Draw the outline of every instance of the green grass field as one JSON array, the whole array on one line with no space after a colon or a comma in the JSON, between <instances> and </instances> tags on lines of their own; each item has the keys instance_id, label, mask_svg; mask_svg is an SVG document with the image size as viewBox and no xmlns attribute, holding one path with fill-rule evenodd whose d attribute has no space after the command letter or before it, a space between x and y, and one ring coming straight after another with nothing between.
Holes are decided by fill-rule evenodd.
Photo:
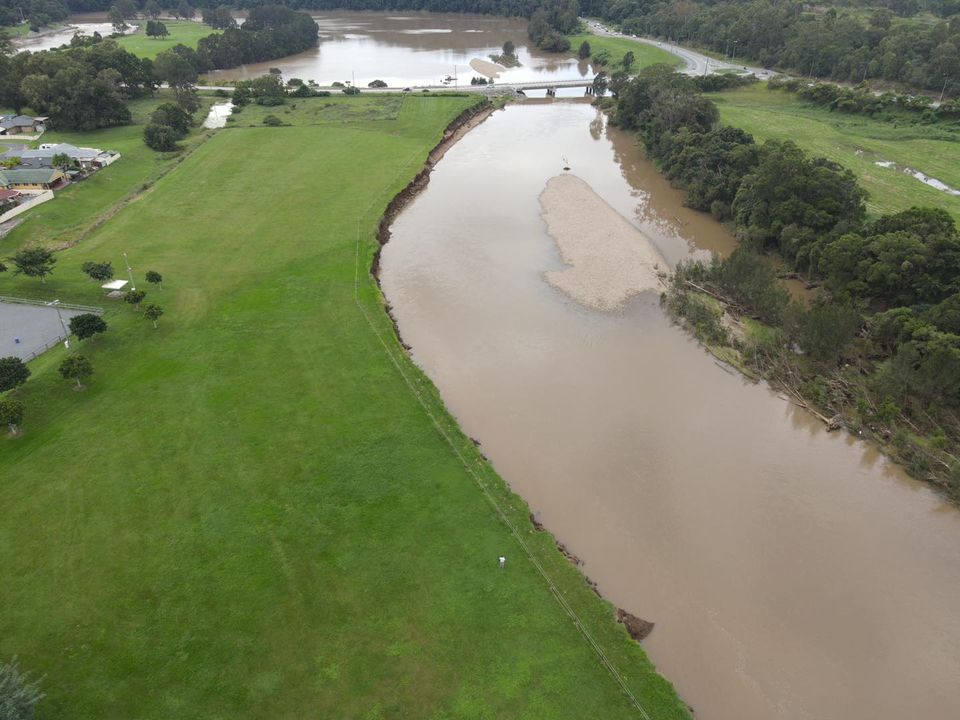
<instances>
[{"instance_id":1,"label":"green grass field","mask_svg":"<svg viewBox=\"0 0 960 720\"><path fill-rule=\"evenodd\" d=\"M181 159L178 153L156 153L143 143L143 129L149 115L158 105L172 98L166 91L162 91L154 98L129 102L134 118L134 125L83 133L53 131L43 134L42 142L65 142L121 152L121 159L82 182L56 192L56 199L24 215L24 222L0 242L0 254L9 253L11 249L29 241L60 247L75 242L95 224L111 213L119 201L140 191L174 166ZM207 136L200 126L215 98L201 97L202 108L195 115L199 127L180 144L186 149L193 148Z\"/></svg>"},{"instance_id":2,"label":"green grass field","mask_svg":"<svg viewBox=\"0 0 960 720\"><path fill-rule=\"evenodd\" d=\"M0 26L0 33L6 34L8 37L15 38L24 37L30 33L30 25L25 23L9 26ZM50 27L55 27L55 25L51 25Z\"/></svg>"},{"instance_id":3,"label":"green grass field","mask_svg":"<svg viewBox=\"0 0 960 720\"><path fill-rule=\"evenodd\" d=\"M121 37L116 41L129 52L139 56L154 59L157 54L178 44L182 44L195 49L200 38L221 32L201 23L185 20L161 20L169 31L169 35L163 38L152 38L145 35L146 20L141 20L135 33Z\"/></svg>"},{"instance_id":4,"label":"green grass field","mask_svg":"<svg viewBox=\"0 0 960 720\"><path fill-rule=\"evenodd\" d=\"M273 107L251 104L243 107L240 113L234 112L228 119L228 126L233 127L262 127L264 119L270 116L280 119L284 124L297 126L347 122L366 123L377 121L398 119L406 98L399 95L380 96L376 95L363 95L353 98L351 102L343 102L343 94L334 94L329 97L304 100L290 100L286 105Z\"/></svg>"},{"instance_id":5,"label":"green grass field","mask_svg":"<svg viewBox=\"0 0 960 720\"><path fill-rule=\"evenodd\" d=\"M610 70L618 69L624 55L628 52L633 52L635 56L634 70L647 66L662 63L670 65L679 65L682 61L675 55L657 47L627 38L599 36L591 33L583 33L568 36L571 46L571 50L575 55L583 41L587 41L591 48L592 53L596 54L602 50L607 50L610 55Z\"/></svg>"},{"instance_id":6,"label":"green grass field","mask_svg":"<svg viewBox=\"0 0 960 720\"><path fill-rule=\"evenodd\" d=\"M637 718L637 712L556 598L530 558L535 558L653 719L687 718L686 710L575 568L562 557L548 534L533 530L524 501L511 494L443 409L437 393L401 350L370 274L376 224L387 202L418 170L447 123L474 99L407 97L393 119L218 131L143 195L76 246L63 252L48 284L7 273L0 277L0 292L107 305L108 333L76 348L92 359L96 374L79 394L55 372L65 350L54 349L31 364L33 376L19 393L29 408L22 438L0 438L0 659L19 654L21 667L46 676L38 718ZM82 261L109 259L120 269L125 250L139 278L150 268L164 273L164 290L148 288L148 298L167 309L157 331L129 307L105 300L80 271ZM499 554L509 557L505 571L496 567ZM484 490L506 514L497 515Z\"/></svg>"},{"instance_id":7,"label":"green grass field","mask_svg":"<svg viewBox=\"0 0 960 720\"><path fill-rule=\"evenodd\" d=\"M711 94L719 109L722 121L750 132L759 142L768 139L792 140L813 155L826 157L847 167L857 174L863 187L871 194L867 202L868 211L873 215L902 210L915 205L942 207L960 221L960 198L932 188L898 170L877 166L875 162L886 160L920 171L960 190L960 130L941 125L912 124L906 121L892 122L871 119L864 116L843 114L816 107L787 92L767 90L764 83L741 90Z\"/></svg>"}]
</instances>

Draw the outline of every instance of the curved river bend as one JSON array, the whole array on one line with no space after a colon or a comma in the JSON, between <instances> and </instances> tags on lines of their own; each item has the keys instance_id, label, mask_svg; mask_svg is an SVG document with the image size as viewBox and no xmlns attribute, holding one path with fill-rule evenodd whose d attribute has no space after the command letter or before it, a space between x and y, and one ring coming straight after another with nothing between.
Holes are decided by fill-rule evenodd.
<instances>
[{"instance_id":1,"label":"curved river bend","mask_svg":"<svg viewBox=\"0 0 960 720\"><path fill-rule=\"evenodd\" d=\"M541 521L580 558L606 598L657 625L644 647L702 720L873 720L906 717L942 720L960 718L960 514L864 444L842 434L827 434L818 422L769 391L730 373L664 317L653 292L636 297L623 310L608 314L581 306L545 281L543 272L563 267L541 217L538 196L565 164L653 241L668 262L709 250L729 251L733 238L707 216L688 210L625 135L608 127L588 104L517 105L495 114L445 155L426 190L398 217L382 256L381 280L404 337L468 435L478 438L501 475L526 499Z\"/></svg>"}]
</instances>

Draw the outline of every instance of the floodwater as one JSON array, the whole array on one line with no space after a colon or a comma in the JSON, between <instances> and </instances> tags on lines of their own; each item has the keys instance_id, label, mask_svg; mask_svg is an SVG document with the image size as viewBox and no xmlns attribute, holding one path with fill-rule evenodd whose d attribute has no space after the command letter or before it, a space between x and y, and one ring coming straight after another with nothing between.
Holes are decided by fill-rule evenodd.
<instances>
[{"instance_id":1,"label":"floodwater","mask_svg":"<svg viewBox=\"0 0 960 720\"><path fill-rule=\"evenodd\" d=\"M558 251L540 216L538 196L565 165L652 239L669 262L732 248L731 236L708 216L688 210L626 135L605 126L603 117L585 103L515 105L493 115L444 156L425 191L397 218L381 264L383 288L416 361L435 382L450 410L545 526L585 562L584 571L613 603L657 624L643 646L701 720L871 720L906 717L952 720L960 714L960 512L850 435L826 433L821 423L768 390L727 371L665 317L652 292L612 314L586 308L544 281L543 272L561 268Z\"/></svg>"},{"instance_id":2,"label":"floodwater","mask_svg":"<svg viewBox=\"0 0 960 720\"><path fill-rule=\"evenodd\" d=\"M226 126L227 119L231 115L233 107L233 103L229 101L228 102L218 103L212 105L206 118L203 123L203 127L213 129L222 128Z\"/></svg>"},{"instance_id":3,"label":"floodwater","mask_svg":"<svg viewBox=\"0 0 960 720\"><path fill-rule=\"evenodd\" d=\"M450 87L470 83L471 77L481 75L470 67L470 59L487 59L490 54L499 54L506 39L514 42L520 65L499 74L497 81L503 83L542 80L580 79L593 76L590 65L569 56L541 52L527 43L526 20L480 15L428 13L336 12L312 14L320 26L320 46L303 53L272 61L208 73L206 79L209 84L259 76L274 68L280 68L284 77L315 81L322 85L351 81L364 88L371 80L380 79L392 87L419 85L437 85L450 75Z\"/></svg>"},{"instance_id":4,"label":"floodwater","mask_svg":"<svg viewBox=\"0 0 960 720\"><path fill-rule=\"evenodd\" d=\"M91 36L95 33L99 33L105 37L114 32L112 25L107 18L107 13L82 13L69 16L64 26L53 29L47 29L37 33L31 33L26 36L14 40L14 44L17 50L37 52L56 48L69 43L74 35ZM132 24L123 34L130 34L137 29L137 24Z\"/></svg>"},{"instance_id":5,"label":"floodwater","mask_svg":"<svg viewBox=\"0 0 960 720\"><path fill-rule=\"evenodd\" d=\"M911 176L929 186L954 196L960 196L960 191L951 187L945 183L922 172L912 168L899 166L895 162L884 160L877 160L874 164L881 167L899 170Z\"/></svg>"}]
</instances>

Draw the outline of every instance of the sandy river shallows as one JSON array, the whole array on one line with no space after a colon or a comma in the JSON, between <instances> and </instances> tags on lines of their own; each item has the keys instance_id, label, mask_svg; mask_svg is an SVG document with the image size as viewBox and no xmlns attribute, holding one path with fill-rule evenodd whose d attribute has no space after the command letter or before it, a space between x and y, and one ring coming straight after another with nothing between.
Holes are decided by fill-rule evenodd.
<instances>
[{"instance_id":1,"label":"sandy river shallows","mask_svg":"<svg viewBox=\"0 0 960 720\"><path fill-rule=\"evenodd\" d=\"M489 78L494 78L498 77L500 73L506 71L505 67L491 61L477 58L470 60L470 65L473 70Z\"/></svg>"},{"instance_id":2,"label":"sandy river shallows","mask_svg":"<svg viewBox=\"0 0 960 720\"><path fill-rule=\"evenodd\" d=\"M551 284L584 305L603 311L617 310L632 296L646 290L658 290L663 286L658 273L667 269L667 263L651 240L622 216L579 177L566 174L550 178L539 198L543 217L550 235L556 241L566 268L544 272L544 277Z\"/></svg>"}]
</instances>

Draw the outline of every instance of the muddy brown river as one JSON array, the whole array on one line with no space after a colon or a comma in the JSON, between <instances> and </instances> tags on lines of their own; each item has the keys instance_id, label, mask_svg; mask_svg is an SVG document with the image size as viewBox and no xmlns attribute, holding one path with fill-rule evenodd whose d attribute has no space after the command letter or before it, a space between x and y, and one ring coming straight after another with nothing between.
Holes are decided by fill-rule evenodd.
<instances>
[{"instance_id":1,"label":"muddy brown river","mask_svg":"<svg viewBox=\"0 0 960 720\"><path fill-rule=\"evenodd\" d=\"M562 269L559 252L540 215L539 195L565 165L654 243L669 263L694 254L730 250L733 238L707 216L689 211L626 135L609 128L589 104L516 105L495 114L445 155L424 192L398 218L382 259L382 283L415 360L430 376L466 432L479 440L498 471L556 536L585 561L584 569L611 602L657 624L644 648L702 720L873 720L904 717L943 720L960 718L960 513L863 443L847 435L826 433L820 423L767 389L729 372L665 317L653 292L641 294L615 313L588 309L545 281L544 272Z\"/></svg>"}]
</instances>

